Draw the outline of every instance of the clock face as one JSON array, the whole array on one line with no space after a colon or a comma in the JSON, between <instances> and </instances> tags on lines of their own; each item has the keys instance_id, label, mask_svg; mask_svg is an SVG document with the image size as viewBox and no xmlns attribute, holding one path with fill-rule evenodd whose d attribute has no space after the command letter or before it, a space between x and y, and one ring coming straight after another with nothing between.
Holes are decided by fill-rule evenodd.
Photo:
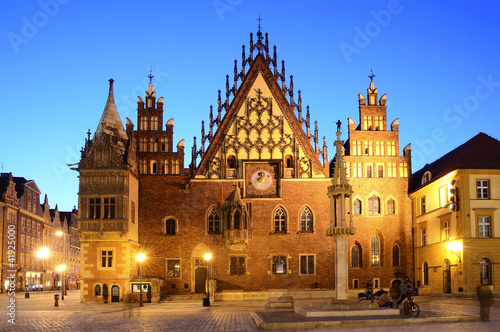
<instances>
[{"instance_id":1,"label":"clock face","mask_svg":"<svg viewBox=\"0 0 500 332\"><path fill-rule=\"evenodd\" d=\"M260 162L258 163L247 163L245 167L246 190L245 197L268 198L278 197L279 175L279 163L273 162Z\"/></svg>"},{"instance_id":2,"label":"clock face","mask_svg":"<svg viewBox=\"0 0 500 332\"><path fill-rule=\"evenodd\" d=\"M251 183L254 187L255 189L260 190L264 190L268 188L272 185L273 179L271 174L265 170L257 170L252 174L251 179Z\"/></svg>"}]
</instances>

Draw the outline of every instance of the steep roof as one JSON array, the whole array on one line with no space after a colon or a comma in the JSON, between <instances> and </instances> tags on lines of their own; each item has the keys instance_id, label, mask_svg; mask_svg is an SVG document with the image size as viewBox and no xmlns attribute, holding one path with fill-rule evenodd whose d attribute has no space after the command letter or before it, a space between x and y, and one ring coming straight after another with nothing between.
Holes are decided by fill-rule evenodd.
<instances>
[{"instance_id":1,"label":"steep roof","mask_svg":"<svg viewBox=\"0 0 500 332\"><path fill-rule=\"evenodd\" d=\"M452 171L458 169L500 169L500 141L484 133L480 133L461 145L430 164L426 164L423 168L412 174L413 185L409 188L411 193L422 186L422 175L428 171L432 174L431 181L426 184L438 179Z\"/></svg>"},{"instance_id":2,"label":"steep roof","mask_svg":"<svg viewBox=\"0 0 500 332\"><path fill-rule=\"evenodd\" d=\"M105 107L100 120L98 126L94 135L94 140L99 137L103 132L113 138L111 142L115 143L115 139L119 145L123 147L128 139L128 137L125 131L121 120L119 116L117 108L114 101L113 90L113 84L114 80L110 78L109 82L110 82L109 92Z\"/></svg>"},{"instance_id":3,"label":"steep roof","mask_svg":"<svg viewBox=\"0 0 500 332\"><path fill-rule=\"evenodd\" d=\"M286 93L293 94L293 82L288 90L283 83L281 88L278 82L278 77L284 78L284 67L282 75L276 74L276 65L275 61L276 55L274 55L274 59L270 59L268 54L264 55L264 50L267 50L267 33L265 45L261 42L262 37L259 31L259 42L254 45L251 38L251 51L253 47L260 49L255 59L251 53L248 62L246 59L243 64L250 63L250 68L245 74L244 65L242 71L238 76L242 78L242 82L239 88L234 87L234 98L227 106L227 111L220 124L208 148L196 170L195 175L201 175L206 173L210 163L219 150L220 147L234 122L237 121L239 111L243 106L247 99L255 93L261 93L252 90L259 75L261 75L267 87L270 91L272 98L276 103L283 115L284 120L291 130L295 139L305 155L310 161L315 174L326 174L320 161L318 155L314 150L308 137L304 132L301 124L294 113L294 109L291 104L287 99ZM270 66L273 66L275 73L271 71ZM229 86L229 80L225 85ZM299 92L299 104L300 102L300 90Z\"/></svg>"}]
</instances>

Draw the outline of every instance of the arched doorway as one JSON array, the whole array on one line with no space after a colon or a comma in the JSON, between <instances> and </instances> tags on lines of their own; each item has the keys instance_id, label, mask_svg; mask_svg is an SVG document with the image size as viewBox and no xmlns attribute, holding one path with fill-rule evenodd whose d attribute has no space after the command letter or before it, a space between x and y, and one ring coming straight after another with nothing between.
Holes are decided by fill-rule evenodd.
<instances>
[{"instance_id":1,"label":"arched doorway","mask_svg":"<svg viewBox=\"0 0 500 332\"><path fill-rule=\"evenodd\" d=\"M443 293L447 294L450 293L451 293L451 272L450 261L447 259L445 259L443 263Z\"/></svg>"},{"instance_id":2,"label":"arched doorway","mask_svg":"<svg viewBox=\"0 0 500 332\"><path fill-rule=\"evenodd\" d=\"M195 293L206 293L207 270L207 268L205 267L197 267L195 273Z\"/></svg>"},{"instance_id":3,"label":"arched doorway","mask_svg":"<svg viewBox=\"0 0 500 332\"><path fill-rule=\"evenodd\" d=\"M111 289L111 302L119 302L120 294L119 286L115 285L113 285Z\"/></svg>"}]
</instances>

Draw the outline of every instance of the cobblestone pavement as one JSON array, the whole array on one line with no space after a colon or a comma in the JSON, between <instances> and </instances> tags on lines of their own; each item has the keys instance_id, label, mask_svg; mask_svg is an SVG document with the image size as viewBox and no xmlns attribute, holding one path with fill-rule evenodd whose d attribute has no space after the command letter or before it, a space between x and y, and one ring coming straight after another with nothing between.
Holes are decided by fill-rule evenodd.
<instances>
[{"instance_id":1,"label":"cobblestone pavement","mask_svg":"<svg viewBox=\"0 0 500 332\"><path fill-rule=\"evenodd\" d=\"M203 307L201 303L169 303L153 304L145 303L141 309L138 304L80 304L77 291L70 291L59 307L54 307L53 293L36 294L27 299L18 295L15 302L15 325L8 322L10 298L5 294L0 294L0 331L72 331L194 331L257 331L257 328L249 313L253 311L267 311L264 301L226 302L217 302L208 307ZM437 323L339 328L325 328L313 329L317 332L336 331L399 331L410 329L417 332L440 329L446 331L496 331L500 325L500 301L499 299L491 309L491 321L485 322L480 321L449 323ZM465 299L430 297L415 297L422 310L478 316L479 308L477 301L473 299ZM290 309L274 309L278 318L280 311ZM289 331L311 331L302 329L288 330Z\"/></svg>"}]
</instances>

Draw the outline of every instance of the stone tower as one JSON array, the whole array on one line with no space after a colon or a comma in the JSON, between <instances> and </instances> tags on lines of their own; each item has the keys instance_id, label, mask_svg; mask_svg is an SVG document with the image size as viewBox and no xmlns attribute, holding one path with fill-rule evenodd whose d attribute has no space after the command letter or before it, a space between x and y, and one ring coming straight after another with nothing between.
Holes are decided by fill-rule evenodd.
<instances>
[{"instance_id":1,"label":"stone tower","mask_svg":"<svg viewBox=\"0 0 500 332\"><path fill-rule=\"evenodd\" d=\"M336 300L348 300L348 270L349 266L348 257L348 239L350 235L354 235L357 230L353 227L352 214L350 214L349 221L346 220L346 198L349 198L349 206L352 206L351 198L353 191L351 185L348 184L343 158L343 141L339 139L341 135L340 128L340 121L338 121L336 134L337 138L335 142L336 150L335 163L332 184L328 188L328 195L330 199L330 227L327 231L327 235L333 237L335 241L335 286Z\"/></svg>"},{"instance_id":2,"label":"stone tower","mask_svg":"<svg viewBox=\"0 0 500 332\"><path fill-rule=\"evenodd\" d=\"M113 80L110 79L109 93L105 107L93 138L90 140L90 132L81 156L81 160L76 169L79 173L79 226L78 231L82 254L81 267L81 302L98 302L106 300L106 293L109 294L108 301L117 302L122 299L127 303L130 290L130 275L137 275L137 267L134 260L138 247L138 186L139 182L136 155L133 143L123 128L113 97Z\"/></svg>"}]
</instances>

